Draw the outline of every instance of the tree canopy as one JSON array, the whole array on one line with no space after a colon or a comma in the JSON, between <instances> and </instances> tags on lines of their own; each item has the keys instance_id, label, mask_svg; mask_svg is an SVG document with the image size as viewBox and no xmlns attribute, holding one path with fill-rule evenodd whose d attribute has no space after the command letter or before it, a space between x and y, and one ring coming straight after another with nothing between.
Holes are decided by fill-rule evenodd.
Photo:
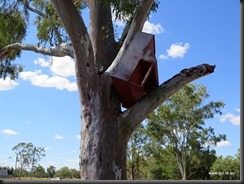
<instances>
[{"instance_id":1,"label":"tree canopy","mask_svg":"<svg viewBox=\"0 0 244 184\"><path fill-rule=\"evenodd\" d=\"M1 48L13 43L20 42L23 40L26 34L26 23L23 19L21 12L15 11L11 9L4 9L2 6L0 9L0 52L2 56L0 56L0 77L6 78L9 74L12 80L18 76L18 72L22 72L22 67L11 62L20 56L21 52L20 50L16 51L12 50L1 50ZM1 57L6 57L4 56L9 56L2 61L1 62Z\"/></svg>"},{"instance_id":2,"label":"tree canopy","mask_svg":"<svg viewBox=\"0 0 244 184\"><path fill-rule=\"evenodd\" d=\"M153 113L149 115L147 129L148 127L149 134L163 146L169 148L176 159L183 180L185 180L200 169L202 170L200 162L206 166L204 167L210 168L210 166L206 160L210 161L210 157L205 157L212 154L211 147L215 145L222 140L226 139L225 135L216 136L212 127L206 128L204 120L213 118L215 114L221 114L221 109L224 105L224 103L220 101L215 102L211 101L208 103L204 102L209 96L206 90L206 87L197 85L189 84L177 92L173 95ZM202 157L202 161L198 159Z\"/></svg>"},{"instance_id":3,"label":"tree canopy","mask_svg":"<svg viewBox=\"0 0 244 184\"><path fill-rule=\"evenodd\" d=\"M214 163L211 168L210 175L211 173L211 178L215 180L240 180L240 149L238 149L237 154L233 157L234 156L230 156L222 157L224 156L219 156Z\"/></svg>"},{"instance_id":4,"label":"tree canopy","mask_svg":"<svg viewBox=\"0 0 244 184\"><path fill-rule=\"evenodd\" d=\"M45 149L42 147L35 147L32 143L28 143L22 142L20 143L12 148L12 149L16 154L15 170L19 169L18 170L18 176L20 179L22 172L26 169L30 169L33 175L33 171L39 161L44 157L45 157Z\"/></svg>"}]
</instances>

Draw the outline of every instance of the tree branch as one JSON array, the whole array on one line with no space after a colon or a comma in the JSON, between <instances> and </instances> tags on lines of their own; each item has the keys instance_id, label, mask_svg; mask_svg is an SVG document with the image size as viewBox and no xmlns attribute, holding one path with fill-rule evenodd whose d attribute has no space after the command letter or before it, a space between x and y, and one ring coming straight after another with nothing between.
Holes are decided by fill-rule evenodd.
<instances>
[{"instance_id":1,"label":"tree branch","mask_svg":"<svg viewBox=\"0 0 244 184\"><path fill-rule=\"evenodd\" d=\"M157 88L152 91L148 94L146 95L130 108L122 114L122 118L123 116L126 123L127 122L131 127L131 131L132 133L147 116L149 114L166 100L172 95L180 89L185 86L189 83L199 78L212 73L214 72L215 65L202 64L195 67L190 68L182 70L180 73L174 76L170 79L166 81Z\"/></svg>"},{"instance_id":2,"label":"tree branch","mask_svg":"<svg viewBox=\"0 0 244 184\"><path fill-rule=\"evenodd\" d=\"M30 44L17 43L13 43L13 44L8 45L0 49L0 61L1 61L12 54L14 50L22 50L31 51L42 54L47 55L59 57L68 56L74 58L73 53L72 46L65 44L61 44L58 46L54 48L39 47L38 45Z\"/></svg>"},{"instance_id":3,"label":"tree branch","mask_svg":"<svg viewBox=\"0 0 244 184\"><path fill-rule=\"evenodd\" d=\"M118 51L115 46L116 44L114 37L114 31L111 12L111 7L108 5L104 5L104 3L102 0L99 0L95 1L89 1L90 17L90 36L94 53L96 65L99 68L103 71L104 71L110 66L116 55Z\"/></svg>"},{"instance_id":4,"label":"tree branch","mask_svg":"<svg viewBox=\"0 0 244 184\"><path fill-rule=\"evenodd\" d=\"M120 44L121 42L121 46L124 41L127 35L129 30L132 23L132 20L128 20L126 23L120 38L119 41Z\"/></svg>"},{"instance_id":5,"label":"tree branch","mask_svg":"<svg viewBox=\"0 0 244 184\"><path fill-rule=\"evenodd\" d=\"M71 40L72 44L74 48L74 53L75 57L82 56L81 61L84 58L90 57L92 55L93 57L93 51L89 52L89 49L91 49L91 42L84 22L82 18L78 12L77 11L72 1L62 0L51 0L52 3L66 30ZM94 65L94 63L90 63L90 65ZM92 59L91 61L95 59L90 58Z\"/></svg>"},{"instance_id":6,"label":"tree branch","mask_svg":"<svg viewBox=\"0 0 244 184\"><path fill-rule=\"evenodd\" d=\"M119 52L113 62L107 70L106 72L111 75L113 71L116 67L120 60L124 54L128 46L135 35L138 31L141 31L152 6L154 2L154 0L143 0L141 6L133 19L126 37L124 42Z\"/></svg>"},{"instance_id":7,"label":"tree branch","mask_svg":"<svg viewBox=\"0 0 244 184\"><path fill-rule=\"evenodd\" d=\"M48 17L49 16L43 13L37 9L34 9L34 8L30 6L28 1L25 1L24 4L27 9L33 12L42 17L47 19ZM53 25L51 26L54 32L57 37L57 38L59 45L62 41L62 39L60 35L56 26Z\"/></svg>"},{"instance_id":8,"label":"tree branch","mask_svg":"<svg viewBox=\"0 0 244 184\"><path fill-rule=\"evenodd\" d=\"M29 2L25 1L24 4L28 10L29 10L39 15L44 18L48 18L47 17L45 14L38 10L33 8L29 5Z\"/></svg>"}]
</instances>

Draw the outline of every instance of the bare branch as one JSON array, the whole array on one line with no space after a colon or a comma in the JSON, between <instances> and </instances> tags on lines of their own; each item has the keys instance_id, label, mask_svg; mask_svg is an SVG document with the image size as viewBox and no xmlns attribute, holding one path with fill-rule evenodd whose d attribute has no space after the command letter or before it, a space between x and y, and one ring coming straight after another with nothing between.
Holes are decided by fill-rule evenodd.
<instances>
[{"instance_id":1,"label":"bare branch","mask_svg":"<svg viewBox=\"0 0 244 184\"><path fill-rule=\"evenodd\" d=\"M89 50L91 49L91 43L89 35L87 31L87 29L83 20L81 16L77 11L72 1L62 0L51 0L52 3L66 30L69 36L71 41L74 48L74 53L75 57L79 58L81 61L88 58L89 56L90 61L94 60L93 50ZM89 66L91 66L92 65L95 69L94 63L89 62Z\"/></svg>"},{"instance_id":2,"label":"bare branch","mask_svg":"<svg viewBox=\"0 0 244 184\"><path fill-rule=\"evenodd\" d=\"M89 6L90 12L89 10L90 18L90 32L89 32L91 40L95 58L96 66L102 70L102 71L106 71L106 69L110 66L116 55L118 51L118 49L116 49L114 35L114 31L111 12L111 7L107 5L105 6L103 1L91 1L89 2Z\"/></svg>"},{"instance_id":3,"label":"bare branch","mask_svg":"<svg viewBox=\"0 0 244 184\"><path fill-rule=\"evenodd\" d=\"M122 117L124 117L126 123L127 121L131 126L131 132L133 132L137 127L147 116L149 114L172 95L180 89L189 83L199 78L212 73L214 72L215 65L202 64L191 68L182 70L180 73L174 76L170 79L166 81L157 88L150 92L150 93L146 95L129 109L122 114Z\"/></svg>"},{"instance_id":4,"label":"bare branch","mask_svg":"<svg viewBox=\"0 0 244 184\"><path fill-rule=\"evenodd\" d=\"M106 72L110 74L111 74L117 65L124 54L128 46L135 35L138 31L141 31L152 6L154 2L154 0L144 0L141 5L141 6L133 19L131 24L124 42L118 54L111 65L110 66L107 70Z\"/></svg>"},{"instance_id":5,"label":"bare branch","mask_svg":"<svg viewBox=\"0 0 244 184\"><path fill-rule=\"evenodd\" d=\"M65 44L61 44L55 48L53 48L39 47L38 45L30 44L16 43L14 43L4 47L0 50L0 61L14 53L13 52L13 51L18 50L22 50L31 51L42 54L47 55L59 57L68 56L74 58L72 48L72 46Z\"/></svg>"},{"instance_id":6,"label":"bare branch","mask_svg":"<svg viewBox=\"0 0 244 184\"><path fill-rule=\"evenodd\" d=\"M29 2L25 1L24 5L25 5L27 9L39 15L44 18L48 18L47 17L45 14L38 10L33 8L29 5Z\"/></svg>"},{"instance_id":7,"label":"bare branch","mask_svg":"<svg viewBox=\"0 0 244 184\"><path fill-rule=\"evenodd\" d=\"M25 1L24 4L27 9L35 13L44 18L48 18L48 15L45 14L37 9L34 9L34 8L30 6L28 1ZM57 27L53 25L51 26L54 32L57 37L59 45L62 41L62 39L60 33L58 31Z\"/></svg>"},{"instance_id":8,"label":"bare branch","mask_svg":"<svg viewBox=\"0 0 244 184\"><path fill-rule=\"evenodd\" d=\"M128 20L126 23L125 27L124 27L123 31L119 40L120 43L123 43L127 35L132 22L132 20Z\"/></svg>"}]
</instances>

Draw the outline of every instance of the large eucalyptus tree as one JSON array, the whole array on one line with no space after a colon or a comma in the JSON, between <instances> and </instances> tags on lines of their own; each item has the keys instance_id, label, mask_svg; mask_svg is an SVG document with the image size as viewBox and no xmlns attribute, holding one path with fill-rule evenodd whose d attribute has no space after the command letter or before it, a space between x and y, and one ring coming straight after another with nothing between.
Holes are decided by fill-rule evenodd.
<instances>
[{"instance_id":1,"label":"large eucalyptus tree","mask_svg":"<svg viewBox=\"0 0 244 184\"><path fill-rule=\"evenodd\" d=\"M129 1L109 0L51 0L50 2L46 0L0 0L1 4L0 13L0 73L3 78L9 75L13 78L18 77L18 73L23 67L13 64L13 60L20 55L20 50L27 50L52 56L71 56L75 61L75 68L82 112L81 113L82 126L81 131L81 148L80 157L81 179L126 179L126 151L127 143L132 133L145 118L150 113L171 95L184 86L194 80L201 77L214 72L215 66L204 64L183 70L165 82L138 101L124 112L121 111L121 107L119 99L112 85L111 74L126 51L136 33L142 30L144 24L149 15L150 11L157 8L158 3L153 0L133 0ZM21 42L25 36L30 12L37 15L35 23L37 27L37 38L41 41L35 45ZM116 15L117 19L123 19L127 22L123 32L121 38L115 39L112 16L112 11ZM82 8L89 8L90 15L89 32L82 17Z\"/></svg>"},{"instance_id":2,"label":"large eucalyptus tree","mask_svg":"<svg viewBox=\"0 0 244 184\"><path fill-rule=\"evenodd\" d=\"M147 130L150 136L158 142L163 147L165 147L170 150L178 165L181 174L182 180L190 179L196 177L206 178L203 177L209 177L208 173L210 170L211 165L215 159L215 151L213 148L219 142L226 139L226 135L224 134L215 135L214 129L211 127L206 128L205 121L208 119L212 119L216 113L222 115L221 109L225 104L221 101L215 101L206 102L206 100L209 96L205 86L189 84L177 92L173 95L153 113L149 115L147 127Z\"/></svg>"}]
</instances>

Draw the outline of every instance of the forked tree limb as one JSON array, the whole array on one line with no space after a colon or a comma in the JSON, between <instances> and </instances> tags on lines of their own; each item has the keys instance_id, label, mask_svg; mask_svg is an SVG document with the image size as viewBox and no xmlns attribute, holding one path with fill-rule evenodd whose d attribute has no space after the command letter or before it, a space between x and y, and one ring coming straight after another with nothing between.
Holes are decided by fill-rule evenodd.
<instances>
[{"instance_id":1,"label":"forked tree limb","mask_svg":"<svg viewBox=\"0 0 244 184\"><path fill-rule=\"evenodd\" d=\"M197 66L182 70L182 71L168 80L163 83L157 88L152 91L141 99L130 108L122 114L122 116L127 124L131 127L130 132L131 130L131 134L147 116L160 105L172 95L180 89L185 86L189 83L197 79L207 75L213 73L215 68L215 65L203 64Z\"/></svg>"},{"instance_id":2,"label":"forked tree limb","mask_svg":"<svg viewBox=\"0 0 244 184\"><path fill-rule=\"evenodd\" d=\"M117 44L115 40L114 30L112 18L111 7L109 6L105 6L103 1L89 1L89 13L90 17L89 28L89 33L94 53L95 60L96 66L97 67L102 71L104 71L110 66L114 59L118 51L116 44L117 46Z\"/></svg>"}]
</instances>

